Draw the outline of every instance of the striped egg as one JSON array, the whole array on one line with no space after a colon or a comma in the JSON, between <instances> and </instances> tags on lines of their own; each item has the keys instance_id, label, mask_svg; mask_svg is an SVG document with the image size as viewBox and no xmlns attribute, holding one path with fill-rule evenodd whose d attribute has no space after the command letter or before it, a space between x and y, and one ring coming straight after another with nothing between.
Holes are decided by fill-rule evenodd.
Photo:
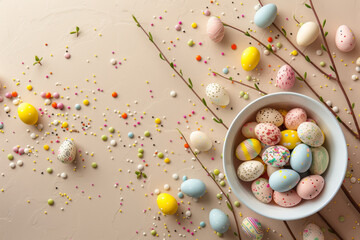
<instances>
[{"instance_id":1,"label":"striped egg","mask_svg":"<svg viewBox=\"0 0 360 240\"><path fill-rule=\"evenodd\" d=\"M259 178L254 181L251 186L252 192L256 198L260 201L264 203L270 203L272 199L273 191L270 186L268 180L264 178Z\"/></svg>"},{"instance_id":2,"label":"striped egg","mask_svg":"<svg viewBox=\"0 0 360 240\"><path fill-rule=\"evenodd\" d=\"M239 160L243 160L244 161L253 159L259 154L261 150L261 146L260 142L256 139L247 139L240 143L236 149L236 156Z\"/></svg>"},{"instance_id":3,"label":"striped egg","mask_svg":"<svg viewBox=\"0 0 360 240\"><path fill-rule=\"evenodd\" d=\"M248 237L253 240L261 240L263 237L263 230L260 222L256 219L251 217L248 217L244 219L241 226L243 231L247 236Z\"/></svg>"}]
</instances>

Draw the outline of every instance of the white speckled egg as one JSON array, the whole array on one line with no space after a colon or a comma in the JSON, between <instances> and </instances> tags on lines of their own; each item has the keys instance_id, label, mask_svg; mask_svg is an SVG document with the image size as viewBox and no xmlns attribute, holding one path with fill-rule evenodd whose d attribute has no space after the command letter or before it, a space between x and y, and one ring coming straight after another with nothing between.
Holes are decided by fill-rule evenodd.
<instances>
[{"instance_id":1,"label":"white speckled egg","mask_svg":"<svg viewBox=\"0 0 360 240\"><path fill-rule=\"evenodd\" d=\"M297 130L298 134L299 137L302 142L312 147L317 147L321 146L324 142L325 141L325 137L323 133L319 127L315 124L311 122L305 122L300 124Z\"/></svg>"},{"instance_id":2,"label":"white speckled egg","mask_svg":"<svg viewBox=\"0 0 360 240\"><path fill-rule=\"evenodd\" d=\"M320 147L313 148L311 149L312 155L312 163L310 169L311 174L318 175L319 175L323 174L326 170L328 166L329 162L329 156L328 152L324 147L320 146Z\"/></svg>"},{"instance_id":3,"label":"white speckled egg","mask_svg":"<svg viewBox=\"0 0 360 240\"><path fill-rule=\"evenodd\" d=\"M300 180L299 184L297 186L296 191L299 196L303 199L307 199L307 200L316 198L321 192L323 189L325 182L325 180L319 175L310 175Z\"/></svg>"},{"instance_id":4,"label":"white speckled egg","mask_svg":"<svg viewBox=\"0 0 360 240\"><path fill-rule=\"evenodd\" d=\"M303 231L303 240L325 240L324 235L322 231L318 225L311 223L307 225Z\"/></svg>"},{"instance_id":5,"label":"white speckled egg","mask_svg":"<svg viewBox=\"0 0 360 240\"><path fill-rule=\"evenodd\" d=\"M273 146L266 149L262 156L262 161L268 165L275 167L281 167L285 166L288 162L290 158L290 152L286 147L280 145L274 146Z\"/></svg>"},{"instance_id":6,"label":"white speckled egg","mask_svg":"<svg viewBox=\"0 0 360 240\"><path fill-rule=\"evenodd\" d=\"M181 184L181 191L187 195L194 198L199 198L203 196L206 192L206 186L203 181L202 181L199 179L188 179Z\"/></svg>"},{"instance_id":7,"label":"white speckled egg","mask_svg":"<svg viewBox=\"0 0 360 240\"><path fill-rule=\"evenodd\" d=\"M243 231L247 236L249 239L254 240L261 240L263 237L263 230L260 222L256 219L251 217L248 217L244 219L241 225L241 227Z\"/></svg>"},{"instance_id":8,"label":"white speckled egg","mask_svg":"<svg viewBox=\"0 0 360 240\"><path fill-rule=\"evenodd\" d=\"M280 112L279 113L276 109L267 107L268 108L264 108L258 111L256 117L256 121L259 123L271 123L277 126L278 127L282 125L284 121L283 117Z\"/></svg>"},{"instance_id":9,"label":"white speckled egg","mask_svg":"<svg viewBox=\"0 0 360 240\"><path fill-rule=\"evenodd\" d=\"M336 32L335 38L335 42L338 49L343 52L349 52L355 48L356 43L355 36L350 28L345 25L340 25Z\"/></svg>"},{"instance_id":10,"label":"white speckled egg","mask_svg":"<svg viewBox=\"0 0 360 240\"><path fill-rule=\"evenodd\" d=\"M281 137L281 133L279 128L275 125L271 123L259 123L255 128L255 133L258 139L263 143L270 146L275 145L280 142Z\"/></svg>"},{"instance_id":11,"label":"white speckled egg","mask_svg":"<svg viewBox=\"0 0 360 240\"><path fill-rule=\"evenodd\" d=\"M293 149L298 145L302 142L301 141L298 136L297 131L291 130L283 130L285 131L281 131L281 139L279 143L279 145L281 145L289 149L289 150Z\"/></svg>"},{"instance_id":12,"label":"white speckled egg","mask_svg":"<svg viewBox=\"0 0 360 240\"><path fill-rule=\"evenodd\" d=\"M270 203L272 199L273 191L270 186L268 180L264 178L258 178L260 179L256 179L252 184L251 188L254 195L258 200L264 203Z\"/></svg>"},{"instance_id":13,"label":"white speckled egg","mask_svg":"<svg viewBox=\"0 0 360 240\"><path fill-rule=\"evenodd\" d=\"M285 127L289 130L297 130L298 127L301 123L306 122L307 118L307 115L305 111L301 108L296 108L292 109L286 114L285 119Z\"/></svg>"},{"instance_id":14,"label":"white speckled egg","mask_svg":"<svg viewBox=\"0 0 360 240\"><path fill-rule=\"evenodd\" d=\"M296 186L300 179L300 177L298 173L293 170L289 169L282 169L273 173L269 179L269 183L271 188L275 191L281 192L285 192L290 190Z\"/></svg>"},{"instance_id":15,"label":"white speckled egg","mask_svg":"<svg viewBox=\"0 0 360 240\"><path fill-rule=\"evenodd\" d=\"M224 26L221 21L218 17L213 16L211 17L210 17L207 23L207 32L210 39L217 43L221 41L223 39L225 32Z\"/></svg>"},{"instance_id":16,"label":"white speckled egg","mask_svg":"<svg viewBox=\"0 0 360 240\"><path fill-rule=\"evenodd\" d=\"M258 178L263 174L265 169L263 164L259 161L253 160L249 161L247 161L242 163L238 168L237 173L238 176L241 180L249 182L249 181L253 181Z\"/></svg>"},{"instance_id":17,"label":"white speckled egg","mask_svg":"<svg viewBox=\"0 0 360 240\"><path fill-rule=\"evenodd\" d=\"M291 89L294 86L295 82L295 74L292 68L288 65L283 65L279 70L276 77L276 84L280 89L287 90Z\"/></svg>"},{"instance_id":18,"label":"white speckled egg","mask_svg":"<svg viewBox=\"0 0 360 240\"><path fill-rule=\"evenodd\" d=\"M219 209L212 209L209 214L209 221L211 226L213 230L220 233L224 233L229 229L230 225L229 217L222 211Z\"/></svg>"},{"instance_id":19,"label":"white speckled egg","mask_svg":"<svg viewBox=\"0 0 360 240\"><path fill-rule=\"evenodd\" d=\"M216 105L223 107L227 106L230 102L230 98L226 90L220 84L216 83L212 83L206 86L206 94L209 99Z\"/></svg>"},{"instance_id":20,"label":"white speckled egg","mask_svg":"<svg viewBox=\"0 0 360 240\"><path fill-rule=\"evenodd\" d=\"M298 31L296 39L298 45L300 46L304 46L304 47L308 46L316 40L319 35L319 29L318 25L314 22L307 22L303 24Z\"/></svg>"},{"instance_id":21,"label":"white speckled egg","mask_svg":"<svg viewBox=\"0 0 360 240\"><path fill-rule=\"evenodd\" d=\"M256 139L247 139L240 143L236 149L236 156L239 160L243 160L244 161L253 159L259 154L261 150L261 146L260 142Z\"/></svg>"},{"instance_id":22,"label":"white speckled egg","mask_svg":"<svg viewBox=\"0 0 360 240\"><path fill-rule=\"evenodd\" d=\"M68 139L66 139L60 146L58 150L58 152L57 159L64 163L69 163L74 161L76 156L76 148L75 144L72 140Z\"/></svg>"},{"instance_id":23,"label":"white speckled egg","mask_svg":"<svg viewBox=\"0 0 360 240\"><path fill-rule=\"evenodd\" d=\"M289 190L291 191L284 192L280 192L274 191L273 196L274 202L278 205L282 207L293 207L297 205L301 202L302 199L298 195L295 190Z\"/></svg>"},{"instance_id":24,"label":"white speckled egg","mask_svg":"<svg viewBox=\"0 0 360 240\"><path fill-rule=\"evenodd\" d=\"M263 6L258 10L254 16L254 22L257 26L261 28L265 28L269 26L275 21L277 14L277 8L275 4L270 3Z\"/></svg>"},{"instance_id":25,"label":"white speckled egg","mask_svg":"<svg viewBox=\"0 0 360 240\"><path fill-rule=\"evenodd\" d=\"M193 146L200 151L208 151L210 150L212 146L212 142L210 138L203 132L199 131L195 131L190 134L190 141Z\"/></svg>"},{"instance_id":26,"label":"white speckled egg","mask_svg":"<svg viewBox=\"0 0 360 240\"><path fill-rule=\"evenodd\" d=\"M247 138L256 138L255 132L255 128L258 123L256 122L249 122L245 124L244 124L241 129L242 135Z\"/></svg>"},{"instance_id":27,"label":"white speckled egg","mask_svg":"<svg viewBox=\"0 0 360 240\"><path fill-rule=\"evenodd\" d=\"M305 172L310 168L312 161L312 153L309 147L305 144L299 144L299 145L295 147L291 154L290 163L292 169L300 173L304 173Z\"/></svg>"}]
</instances>

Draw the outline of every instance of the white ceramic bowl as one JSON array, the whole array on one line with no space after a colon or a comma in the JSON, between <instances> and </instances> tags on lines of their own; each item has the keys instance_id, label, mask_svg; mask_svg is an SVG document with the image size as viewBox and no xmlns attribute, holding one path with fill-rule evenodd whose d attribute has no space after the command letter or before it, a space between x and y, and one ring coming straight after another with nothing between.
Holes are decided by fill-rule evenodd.
<instances>
[{"instance_id":1,"label":"white ceramic bowl","mask_svg":"<svg viewBox=\"0 0 360 240\"><path fill-rule=\"evenodd\" d=\"M233 121L227 133L223 150L223 163L226 176L233 192L242 203L255 212L269 218L281 220L294 220L304 218L317 212L327 205L336 194L342 184L345 174L347 166L347 149L345 139L342 131L337 120L327 108L321 103L307 96L295 93L287 92L280 92L278 93L270 94L253 101L240 112ZM330 157L329 165L323 176L325 180L325 185L321 194L316 198L312 200L303 200L299 205L289 208L284 208L277 205L273 202L269 204L262 203L253 196L251 189L251 182L243 182L237 176L236 172L238 167L242 161L238 160L235 155L235 150L239 143L245 139L241 133L241 128L246 122L255 121L255 116L258 110L266 107L283 108L289 110L295 107L303 108L307 113L309 118L314 119L325 134L325 142L323 146L327 149Z\"/></svg>"}]
</instances>

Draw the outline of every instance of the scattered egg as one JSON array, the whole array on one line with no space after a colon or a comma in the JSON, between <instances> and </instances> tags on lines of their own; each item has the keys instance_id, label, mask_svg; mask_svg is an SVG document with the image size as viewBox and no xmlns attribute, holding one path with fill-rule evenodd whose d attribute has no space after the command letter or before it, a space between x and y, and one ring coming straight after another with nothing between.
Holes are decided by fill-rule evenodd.
<instances>
[{"instance_id":1,"label":"scattered egg","mask_svg":"<svg viewBox=\"0 0 360 240\"><path fill-rule=\"evenodd\" d=\"M351 29L347 26L346 25L343 25L339 26L336 32L335 38L335 42L338 49L343 52L349 52L355 48L356 43L355 36Z\"/></svg>"},{"instance_id":2,"label":"scattered egg","mask_svg":"<svg viewBox=\"0 0 360 240\"><path fill-rule=\"evenodd\" d=\"M301 46L305 47L308 46L316 40L319 35L319 29L318 25L314 22L307 22L303 24L298 31L296 39L298 45Z\"/></svg>"},{"instance_id":3,"label":"scattered egg","mask_svg":"<svg viewBox=\"0 0 360 240\"><path fill-rule=\"evenodd\" d=\"M205 151L205 152L210 150L212 146L212 142L210 138L203 132L199 131L195 131L190 134L190 141L193 146L200 151Z\"/></svg>"},{"instance_id":4,"label":"scattered egg","mask_svg":"<svg viewBox=\"0 0 360 240\"><path fill-rule=\"evenodd\" d=\"M198 198L202 197L205 193L206 191L206 187L204 183L204 182L199 179L188 179L181 184L181 191L187 195L194 198Z\"/></svg>"},{"instance_id":5,"label":"scattered egg","mask_svg":"<svg viewBox=\"0 0 360 240\"><path fill-rule=\"evenodd\" d=\"M219 233L224 233L229 229L230 225L229 217L221 210L219 209L212 209L209 214L209 221L212 228L214 230Z\"/></svg>"}]
</instances>

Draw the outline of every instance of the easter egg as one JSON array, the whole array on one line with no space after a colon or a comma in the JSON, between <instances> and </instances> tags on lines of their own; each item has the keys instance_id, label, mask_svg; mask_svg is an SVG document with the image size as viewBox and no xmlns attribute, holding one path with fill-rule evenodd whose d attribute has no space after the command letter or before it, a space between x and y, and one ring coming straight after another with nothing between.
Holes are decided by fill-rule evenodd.
<instances>
[{"instance_id":1,"label":"easter egg","mask_svg":"<svg viewBox=\"0 0 360 240\"><path fill-rule=\"evenodd\" d=\"M301 123L306 122L307 118L307 114L306 114L305 110L304 110L300 108L296 108L292 109L286 114L285 119L285 127L290 130L297 130L298 127Z\"/></svg>"},{"instance_id":2,"label":"easter egg","mask_svg":"<svg viewBox=\"0 0 360 240\"><path fill-rule=\"evenodd\" d=\"M251 217L248 217L244 219L241 225L241 227L243 231L247 236L249 239L254 240L261 240L263 237L263 230L260 222L256 219Z\"/></svg>"},{"instance_id":3,"label":"easter egg","mask_svg":"<svg viewBox=\"0 0 360 240\"><path fill-rule=\"evenodd\" d=\"M271 123L259 123L255 128L255 133L258 139L263 143L270 146L275 145L280 142L281 137L281 133L279 128L275 125Z\"/></svg>"},{"instance_id":4,"label":"easter egg","mask_svg":"<svg viewBox=\"0 0 360 240\"><path fill-rule=\"evenodd\" d=\"M278 127L282 125L284 120L282 115L276 109L266 107L268 108L264 108L258 111L256 115L256 121L259 123L271 123L277 126Z\"/></svg>"},{"instance_id":5,"label":"easter egg","mask_svg":"<svg viewBox=\"0 0 360 240\"><path fill-rule=\"evenodd\" d=\"M257 26L261 28L265 28L269 26L275 21L277 14L277 8L275 4L266 4L257 11L254 17L254 22Z\"/></svg>"},{"instance_id":6,"label":"easter egg","mask_svg":"<svg viewBox=\"0 0 360 240\"><path fill-rule=\"evenodd\" d=\"M67 140L63 141L58 150L58 152L57 159L62 162L65 163L70 163L74 161L76 156L76 146L74 142L70 139L65 139Z\"/></svg>"},{"instance_id":7,"label":"easter egg","mask_svg":"<svg viewBox=\"0 0 360 240\"><path fill-rule=\"evenodd\" d=\"M329 162L329 156L328 152L324 147L320 146L321 147L311 148L312 156L312 163L310 169L311 174L315 175L319 175L323 174L326 170L328 166Z\"/></svg>"},{"instance_id":8,"label":"easter egg","mask_svg":"<svg viewBox=\"0 0 360 240\"><path fill-rule=\"evenodd\" d=\"M38 113L35 107L28 103L22 103L18 106L17 113L18 111L18 115L21 121L25 123L25 124L32 125L36 124L38 120Z\"/></svg>"},{"instance_id":9,"label":"easter egg","mask_svg":"<svg viewBox=\"0 0 360 240\"><path fill-rule=\"evenodd\" d=\"M241 129L242 135L247 138L256 138L255 132L255 128L258 123L256 122L249 122L245 124L244 124Z\"/></svg>"},{"instance_id":10,"label":"easter egg","mask_svg":"<svg viewBox=\"0 0 360 240\"><path fill-rule=\"evenodd\" d=\"M270 165L269 166L268 164L266 169L268 177L269 177L275 172L283 168L279 167L274 167Z\"/></svg>"},{"instance_id":11,"label":"easter egg","mask_svg":"<svg viewBox=\"0 0 360 240\"><path fill-rule=\"evenodd\" d=\"M250 160L252 161L248 161L244 162L238 167L237 172L238 177L243 181L248 181L246 182L252 181L258 178L263 174L265 169L263 164L261 162L254 160Z\"/></svg>"},{"instance_id":12,"label":"easter egg","mask_svg":"<svg viewBox=\"0 0 360 240\"><path fill-rule=\"evenodd\" d=\"M307 22L303 24L298 31L296 39L298 45L301 46L305 47L308 46L316 40L319 35L319 29L318 25L314 22Z\"/></svg>"},{"instance_id":13,"label":"easter egg","mask_svg":"<svg viewBox=\"0 0 360 240\"><path fill-rule=\"evenodd\" d=\"M323 189L325 182L325 180L319 175L310 175L300 180L299 184L297 186L296 190L298 195L303 199L307 199L307 200L315 198L320 194Z\"/></svg>"},{"instance_id":14,"label":"easter egg","mask_svg":"<svg viewBox=\"0 0 360 240\"><path fill-rule=\"evenodd\" d=\"M210 17L207 23L207 32L210 39L216 43L220 42L223 39L225 32L224 26L220 19L217 17L214 16Z\"/></svg>"},{"instance_id":15,"label":"easter egg","mask_svg":"<svg viewBox=\"0 0 360 240\"><path fill-rule=\"evenodd\" d=\"M157 200L157 204L159 208L163 213L167 215L171 215L175 214L178 208L178 205L176 199L171 195L166 193L162 193L158 195Z\"/></svg>"},{"instance_id":16,"label":"easter egg","mask_svg":"<svg viewBox=\"0 0 360 240\"><path fill-rule=\"evenodd\" d=\"M281 192L274 191L273 196L274 202L278 205L282 207L291 207L295 206L300 203L302 199L298 195L295 190L289 190L291 191Z\"/></svg>"},{"instance_id":17,"label":"easter egg","mask_svg":"<svg viewBox=\"0 0 360 240\"><path fill-rule=\"evenodd\" d=\"M249 160L250 160L254 158L259 154L261 150L261 146L260 142L256 139L247 139L240 143L236 149L236 155L239 160L244 160L242 161Z\"/></svg>"},{"instance_id":18,"label":"easter egg","mask_svg":"<svg viewBox=\"0 0 360 240\"><path fill-rule=\"evenodd\" d=\"M291 154L290 163L292 169L300 173L303 173L307 171L310 167L312 163L312 153L310 147L305 144L299 144L299 145L295 147Z\"/></svg>"},{"instance_id":19,"label":"easter egg","mask_svg":"<svg viewBox=\"0 0 360 240\"><path fill-rule=\"evenodd\" d=\"M325 238L323 233L320 227L315 224L311 223L307 225L306 226L303 231L303 240L324 240Z\"/></svg>"},{"instance_id":20,"label":"easter egg","mask_svg":"<svg viewBox=\"0 0 360 240\"><path fill-rule=\"evenodd\" d=\"M268 165L275 167L282 167L286 165L289 161L290 157L290 152L286 147L279 145L275 145L277 146L273 146L266 149L262 156L262 160Z\"/></svg>"},{"instance_id":21,"label":"easter egg","mask_svg":"<svg viewBox=\"0 0 360 240\"><path fill-rule=\"evenodd\" d=\"M254 47L247 47L243 52L241 58L241 62L242 68L246 71L250 71L254 69L256 67L260 60L260 53L258 49Z\"/></svg>"},{"instance_id":22,"label":"easter egg","mask_svg":"<svg viewBox=\"0 0 360 240\"><path fill-rule=\"evenodd\" d=\"M283 109L278 109L278 113L279 111L281 115L285 118L285 117L288 112L287 110Z\"/></svg>"},{"instance_id":23,"label":"easter egg","mask_svg":"<svg viewBox=\"0 0 360 240\"><path fill-rule=\"evenodd\" d=\"M220 84L216 83L212 83L206 86L206 94L209 99L216 105L223 107L227 106L230 102L230 98L226 90Z\"/></svg>"},{"instance_id":24,"label":"easter egg","mask_svg":"<svg viewBox=\"0 0 360 240\"><path fill-rule=\"evenodd\" d=\"M280 88L280 89L287 90L291 89L294 86L295 82L295 74L292 68L288 65L283 65L279 70L276 77L276 86Z\"/></svg>"},{"instance_id":25,"label":"easter egg","mask_svg":"<svg viewBox=\"0 0 360 240\"><path fill-rule=\"evenodd\" d=\"M295 148L295 147L301 143L301 141L298 136L297 131L291 130L283 130L285 131L281 131L281 139L279 143L279 145L281 145L285 147L290 150Z\"/></svg>"},{"instance_id":26,"label":"easter egg","mask_svg":"<svg viewBox=\"0 0 360 240\"><path fill-rule=\"evenodd\" d=\"M206 187L204 183L204 182L199 179L188 179L181 184L181 191L187 195L194 198L198 198L202 197L205 193L206 191Z\"/></svg>"},{"instance_id":27,"label":"easter egg","mask_svg":"<svg viewBox=\"0 0 360 240\"><path fill-rule=\"evenodd\" d=\"M270 187L268 180L264 178L259 178L254 181L251 186L252 192L256 198L260 201L264 203L270 203L272 199L273 191Z\"/></svg>"},{"instance_id":28,"label":"easter egg","mask_svg":"<svg viewBox=\"0 0 360 240\"><path fill-rule=\"evenodd\" d=\"M195 131L190 134L190 141L193 146L200 151L208 151L210 150L212 146L212 142L210 138L203 132L199 131Z\"/></svg>"},{"instance_id":29,"label":"easter egg","mask_svg":"<svg viewBox=\"0 0 360 240\"><path fill-rule=\"evenodd\" d=\"M298 173L293 170L289 169L282 169L273 173L269 179L269 183L271 188L275 191L280 192L285 192L290 190L296 186L300 179L300 177Z\"/></svg>"},{"instance_id":30,"label":"easter egg","mask_svg":"<svg viewBox=\"0 0 360 240\"><path fill-rule=\"evenodd\" d=\"M230 225L229 217L221 210L219 209L212 209L209 214L209 221L212 228L214 230L219 233L224 233L229 229Z\"/></svg>"},{"instance_id":31,"label":"easter egg","mask_svg":"<svg viewBox=\"0 0 360 240\"><path fill-rule=\"evenodd\" d=\"M299 137L302 142L312 147L317 147L321 146L324 142L325 141L325 137L323 133L319 127L315 124L311 122L305 122L301 124L300 124L297 130L298 134Z\"/></svg>"},{"instance_id":32,"label":"easter egg","mask_svg":"<svg viewBox=\"0 0 360 240\"><path fill-rule=\"evenodd\" d=\"M349 52L355 48L356 43L355 36L351 29L345 25L340 25L336 32L335 38L335 42L338 49L343 52Z\"/></svg>"}]
</instances>

